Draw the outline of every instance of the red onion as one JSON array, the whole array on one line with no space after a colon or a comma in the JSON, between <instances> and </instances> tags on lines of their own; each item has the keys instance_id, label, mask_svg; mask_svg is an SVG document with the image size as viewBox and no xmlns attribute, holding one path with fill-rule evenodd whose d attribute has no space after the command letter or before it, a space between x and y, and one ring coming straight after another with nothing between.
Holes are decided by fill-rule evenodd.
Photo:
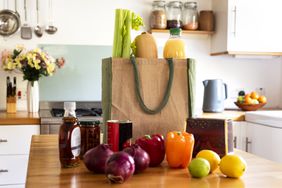
<instances>
[{"instance_id":1,"label":"red onion","mask_svg":"<svg viewBox=\"0 0 282 188\"><path fill-rule=\"evenodd\" d=\"M109 145L105 144L101 144L87 151L84 155L84 162L88 170L89 170L95 173L105 173L105 167L106 161L113 153L113 152L109 147Z\"/></svg>"},{"instance_id":2,"label":"red onion","mask_svg":"<svg viewBox=\"0 0 282 188\"><path fill-rule=\"evenodd\" d=\"M124 151L131 155L134 159L135 165L135 172L133 173L138 173L143 171L148 167L150 162L150 158L147 152L140 147L139 145L135 144L131 145L133 146L128 147L123 150Z\"/></svg>"},{"instance_id":3,"label":"red onion","mask_svg":"<svg viewBox=\"0 0 282 188\"><path fill-rule=\"evenodd\" d=\"M115 153L109 157L106 163L106 167L105 172L106 172L106 176L111 183L122 183L132 176L134 172L135 168L134 159L127 153L123 151L122 151Z\"/></svg>"}]
</instances>

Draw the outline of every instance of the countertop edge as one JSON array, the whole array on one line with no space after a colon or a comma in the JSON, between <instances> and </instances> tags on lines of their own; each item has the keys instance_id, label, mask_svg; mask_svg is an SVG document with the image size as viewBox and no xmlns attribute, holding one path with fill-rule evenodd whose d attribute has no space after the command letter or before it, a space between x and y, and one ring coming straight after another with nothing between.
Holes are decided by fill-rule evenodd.
<instances>
[{"instance_id":1,"label":"countertop edge","mask_svg":"<svg viewBox=\"0 0 282 188\"><path fill-rule=\"evenodd\" d=\"M40 125L40 118L39 113L29 113L24 111L15 113L8 113L4 111L0 111L0 126L11 125Z\"/></svg>"}]
</instances>

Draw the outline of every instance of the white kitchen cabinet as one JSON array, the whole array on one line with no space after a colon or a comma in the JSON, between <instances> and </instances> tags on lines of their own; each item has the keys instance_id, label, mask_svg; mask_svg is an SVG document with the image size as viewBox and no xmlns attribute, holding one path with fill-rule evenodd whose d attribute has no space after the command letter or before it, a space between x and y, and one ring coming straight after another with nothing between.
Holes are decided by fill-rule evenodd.
<instances>
[{"instance_id":1,"label":"white kitchen cabinet","mask_svg":"<svg viewBox=\"0 0 282 188\"><path fill-rule=\"evenodd\" d=\"M233 121L233 138L234 148L235 148L245 151L245 147L246 147L245 143L246 133L246 123L243 121Z\"/></svg>"},{"instance_id":2,"label":"white kitchen cabinet","mask_svg":"<svg viewBox=\"0 0 282 188\"><path fill-rule=\"evenodd\" d=\"M281 36L282 30L282 24L279 24L282 16L282 11L280 10L282 6L282 1L272 0L267 1L259 0L212 0L212 8L215 13L216 27L216 33L212 36L211 49L211 55L218 55L226 53L230 54L261 55L282 55L282 40Z\"/></svg>"},{"instance_id":3,"label":"white kitchen cabinet","mask_svg":"<svg viewBox=\"0 0 282 188\"><path fill-rule=\"evenodd\" d=\"M282 163L282 152L281 147L282 129L278 129L277 127L273 127L266 125L247 122L247 131L246 135L249 142L248 147L248 152L252 153L259 156L263 157L267 159Z\"/></svg>"},{"instance_id":4,"label":"white kitchen cabinet","mask_svg":"<svg viewBox=\"0 0 282 188\"><path fill-rule=\"evenodd\" d=\"M0 156L0 184L3 185L18 185L25 184L26 175L27 171L28 159L28 155L4 155Z\"/></svg>"},{"instance_id":5,"label":"white kitchen cabinet","mask_svg":"<svg viewBox=\"0 0 282 188\"><path fill-rule=\"evenodd\" d=\"M36 135L40 134L40 125L1 125L0 128L0 188L7 187L16 187L14 188L24 187L27 171L29 153L32 135Z\"/></svg>"},{"instance_id":6,"label":"white kitchen cabinet","mask_svg":"<svg viewBox=\"0 0 282 188\"><path fill-rule=\"evenodd\" d=\"M3 126L1 124L0 129L0 155L7 154L28 154L29 152L30 145L31 141L31 136L35 134L39 134L39 125L21 125L11 126L13 125Z\"/></svg>"}]
</instances>

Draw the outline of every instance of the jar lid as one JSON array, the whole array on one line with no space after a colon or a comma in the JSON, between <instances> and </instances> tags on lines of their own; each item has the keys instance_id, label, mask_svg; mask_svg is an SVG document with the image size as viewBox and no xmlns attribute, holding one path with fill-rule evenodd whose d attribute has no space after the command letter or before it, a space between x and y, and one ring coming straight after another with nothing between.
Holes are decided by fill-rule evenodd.
<instances>
[{"instance_id":1,"label":"jar lid","mask_svg":"<svg viewBox=\"0 0 282 188\"><path fill-rule=\"evenodd\" d=\"M154 6L158 5L159 6L165 6L165 1L159 0L155 1L154 0L152 5Z\"/></svg>"},{"instance_id":2,"label":"jar lid","mask_svg":"<svg viewBox=\"0 0 282 188\"><path fill-rule=\"evenodd\" d=\"M98 120L94 121L80 121L79 124L84 127L90 127L99 126L100 125L100 121Z\"/></svg>"},{"instance_id":3,"label":"jar lid","mask_svg":"<svg viewBox=\"0 0 282 188\"><path fill-rule=\"evenodd\" d=\"M184 5L185 8L197 8L197 2L185 2Z\"/></svg>"},{"instance_id":4,"label":"jar lid","mask_svg":"<svg viewBox=\"0 0 282 188\"><path fill-rule=\"evenodd\" d=\"M181 31L181 29L179 28L171 28L170 30L170 34L173 35L180 35Z\"/></svg>"},{"instance_id":5,"label":"jar lid","mask_svg":"<svg viewBox=\"0 0 282 188\"><path fill-rule=\"evenodd\" d=\"M183 4L181 1L170 1L167 6L170 7L177 8L181 8Z\"/></svg>"}]
</instances>

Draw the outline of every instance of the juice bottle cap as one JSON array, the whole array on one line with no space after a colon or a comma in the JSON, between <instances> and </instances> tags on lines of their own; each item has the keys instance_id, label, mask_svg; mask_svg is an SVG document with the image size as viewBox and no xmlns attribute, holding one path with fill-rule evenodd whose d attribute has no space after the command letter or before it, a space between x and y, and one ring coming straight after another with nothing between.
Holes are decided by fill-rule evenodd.
<instances>
[{"instance_id":1,"label":"juice bottle cap","mask_svg":"<svg viewBox=\"0 0 282 188\"><path fill-rule=\"evenodd\" d=\"M173 35L180 35L181 31L181 29L179 28L171 28L170 30L170 34Z\"/></svg>"}]
</instances>

